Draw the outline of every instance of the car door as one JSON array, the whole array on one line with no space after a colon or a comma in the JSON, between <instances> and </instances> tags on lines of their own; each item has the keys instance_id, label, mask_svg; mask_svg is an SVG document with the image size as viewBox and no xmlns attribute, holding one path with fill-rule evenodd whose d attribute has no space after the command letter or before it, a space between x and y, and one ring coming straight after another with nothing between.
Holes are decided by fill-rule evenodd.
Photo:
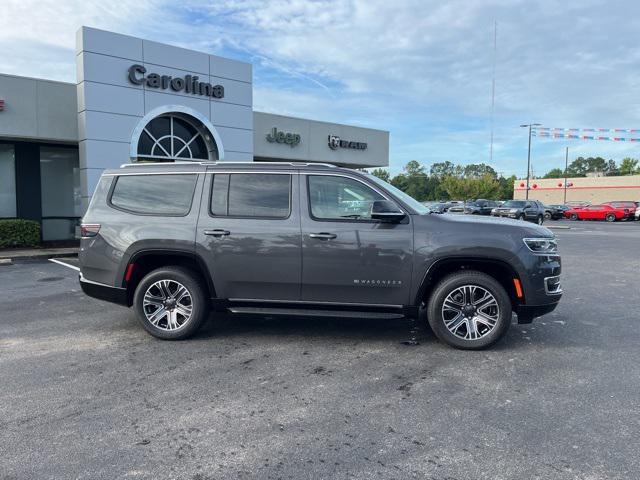
<instances>
[{"instance_id":1,"label":"car door","mask_svg":"<svg viewBox=\"0 0 640 480\"><path fill-rule=\"evenodd\" d=\"M357 177L346 174L301 173L300 178L302 234L302 300L309 302L319 302L386 305L405 305L410 303L409 296L413 258L413 224L409 215L399 223L387 223L371 219L371 206L374 200L392 200L378 188Z\"/></svg>"},{"instance_id":2,"label":"car door","mask_svg":"<svg viewBox=\"0 0 640 480\"><path fill-rule=\"evenodd\" d=\"M226 170L216 169L209 172L204 188L196 237L196 250L206 263L211 275L217 298L252 300L299 300L300 294L301 259L301 244L297 173L293 171L276 171Z\"/></svg>"},{"instance_id":3,"label":"car door","mask_svg":"<svg viewBox=\"0 0 640 480\"><path fill-rule=\"evenodd\" d=\"M523 212L525 215L526 220L530 220L529 221L533 220L537 218L537 210L532 202L527 202L524 207Z\"/></svg>"}]
</instances>

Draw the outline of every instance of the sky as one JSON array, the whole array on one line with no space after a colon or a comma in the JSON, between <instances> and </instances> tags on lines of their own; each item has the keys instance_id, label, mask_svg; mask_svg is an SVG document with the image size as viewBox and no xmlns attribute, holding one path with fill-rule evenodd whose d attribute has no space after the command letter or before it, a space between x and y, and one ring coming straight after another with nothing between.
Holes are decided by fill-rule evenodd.
<instances>
[{"instance_id":1,"label":"sky","mask_svg":"<svg viewBox=\"0 0 640 480\"><path fill-rule=\"evenodd\" d=\"M82 24L250 62L254 65L254 110L381 129L390 131L390 173L397 174L410 159L429 167L433 162L488 163L504 175L526 175L527 130L518 125L535 122L551 128L640 128L640 3L636 0L582 1L458 0L353 0L349 1L255 0L164 1L122 0L111 2L88 0L2 0L0 47L3 73L75 82L75 33ZM640 159L640 143L533 138L532 167L535 176L564 165L564 150L568 145L570 160L578 156L601 156L619 161L628 155ZM495 106L492 113L492 83L495 59ZM490 162L491 123L494 131L493 158ZM497 48L494 55L494 23L497 27Z\"/></svg>"}]
</instances>

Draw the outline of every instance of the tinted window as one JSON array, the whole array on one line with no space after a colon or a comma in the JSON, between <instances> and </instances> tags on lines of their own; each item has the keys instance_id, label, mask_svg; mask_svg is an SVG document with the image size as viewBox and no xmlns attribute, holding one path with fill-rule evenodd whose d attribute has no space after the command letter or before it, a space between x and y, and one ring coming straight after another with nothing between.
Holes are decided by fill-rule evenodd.
<instances>
[{"instance_id":1,"label":"tinted window","mask_svg":"<svg viewBox=\"0 0 640 480\"><path fill-rule=\"evenodd\" d=\"M279 174L229 174L228 203L227 210L229 216L286 218L290 211L290 195L291 175ZM214 180L214 200L221 197L216 191L218 185Z\"/></svg>"},{"instance_id":2,"label":"tinted window","mask_svg":"<svg viewBox=\"0 0 640 480\"><path fill-rule=\"evenodd\" d=\"M185 215L189 212L196 183L197 175L171 174L169 175L131 175L118 177L110 199L111 204L115 207L135 213L144 214L171 215Z\"/></svg>"},{"instance_id":3,"label":"tinted window","mask_svg":"<svg viewBox=\"0 0 640 480\"><path fill-rule=\"evenodd\" d=\"M521 208L525 206L525 202L523 201L508 201L503 204L503 207L512 208Z\"/></svg>"},{"instance_id":4,"label":"tinted window","mask_svg":"<svg viewBox=\"0 0 640 480\"><path fill-rule=\"evenodd\" d=\"M341 220L352 219L371 219L371 207L374 200L385 200L382 196L369 187L358 181L349 178L337 176L308 176L309 197L311 214L314 218L321 219Z\"/></svg>"},{"instance_id":5,"label":"tinted window","mask_svg":"<svg viewBox=\"0 0 640 480\"><path fill-rule=\"evenodd\" d=\"M213 183L210 210L212 214L218 216L224 216L228 215L228 194L229 174L216 174L213 178Z\"/></svg>"}]
</instances>

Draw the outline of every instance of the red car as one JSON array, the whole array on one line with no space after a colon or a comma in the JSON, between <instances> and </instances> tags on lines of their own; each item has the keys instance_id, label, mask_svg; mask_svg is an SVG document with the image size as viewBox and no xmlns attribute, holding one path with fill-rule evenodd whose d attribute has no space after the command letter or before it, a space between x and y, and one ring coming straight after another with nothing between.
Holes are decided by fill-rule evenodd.
<instances>
[{"instance_id":1,"label":"red car","mask_svg":"<svg viewBox=\"0 0 640 480\"><path fill-rule=\"evenodd\" d=\"M596 205L572 208L564 212L565 217L574 220L605 220L609 222L612 222L626 218L628 214L624 209L616 208L606 204Z\"/></svg>"},{"instance_id":2,"label":"red car","mask_svg":"<svg viewBox=\"0 0 640 480\"><path fill-rule=\"evenodd\" d=\"M603 203L616 209L624 210L627 214L627 217L633 217L635 210L637 207L634 201L611 201L609 202Z\"/></svg>"}]
</instances>

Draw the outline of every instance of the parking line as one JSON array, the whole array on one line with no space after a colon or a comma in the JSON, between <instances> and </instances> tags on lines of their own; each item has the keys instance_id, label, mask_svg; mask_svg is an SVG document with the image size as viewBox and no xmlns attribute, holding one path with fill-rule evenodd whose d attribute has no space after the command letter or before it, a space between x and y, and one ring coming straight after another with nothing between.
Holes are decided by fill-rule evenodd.
<instances>
[{"instance_id":1,"label":"parking line","mask_svg":"<svg viewBox=\"0 0 640 480\"><path fill-rule=\"evenodd\" d=\"M78 271L80 271L80 268L73 265L68 264L56 259L49 259L49 261L55 263L72 269Z\"/></svg>"}]
</instances>

